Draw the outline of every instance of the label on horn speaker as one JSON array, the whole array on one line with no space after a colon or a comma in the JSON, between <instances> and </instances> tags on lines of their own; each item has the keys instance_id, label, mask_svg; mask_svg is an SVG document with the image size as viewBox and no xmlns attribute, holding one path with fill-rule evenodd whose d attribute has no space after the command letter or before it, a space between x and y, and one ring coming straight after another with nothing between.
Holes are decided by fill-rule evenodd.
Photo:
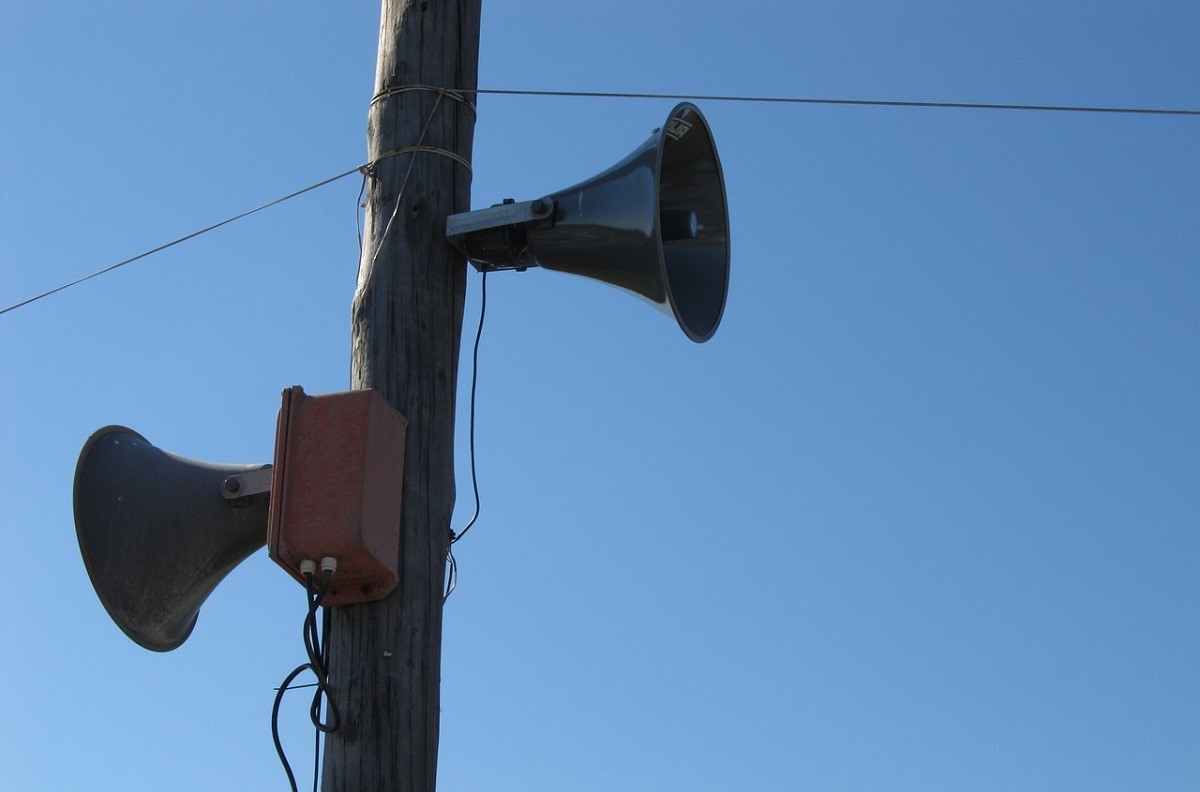
<instances>
[{"instance_id":1,"label":"label on horn speaker","mask_svg":"<svg viewBox=\"0 0 1200 792\"><path fill-rule=\"evenodd\" d=\"M679 140L690 130L692 125L681 118L672 118L669 122L665 130L665 135L669 137L673 140Z\"/></svg>"}]
</instances>

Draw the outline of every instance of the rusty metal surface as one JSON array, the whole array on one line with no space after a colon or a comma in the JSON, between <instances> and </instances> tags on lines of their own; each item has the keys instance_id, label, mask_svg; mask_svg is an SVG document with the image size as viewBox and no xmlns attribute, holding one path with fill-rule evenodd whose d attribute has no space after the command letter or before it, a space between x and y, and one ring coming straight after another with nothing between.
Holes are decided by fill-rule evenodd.
<instances>
[{"instance_id":1,"label":"rusty metal surface","mask_svg":"<svg viewBox=\"0 0 1200 792\"><path fill-rule=\"evenodd\" d=\"M303 584L299 563L307 558L316 562L329 555L337 559L338 567L324 601L328 606L380 600L396 586L400 551L399 541L406 419L372 389L310 396L297 386L285 389L278 421L268 532L268 555Z\"/></svg>"}]
</instances>

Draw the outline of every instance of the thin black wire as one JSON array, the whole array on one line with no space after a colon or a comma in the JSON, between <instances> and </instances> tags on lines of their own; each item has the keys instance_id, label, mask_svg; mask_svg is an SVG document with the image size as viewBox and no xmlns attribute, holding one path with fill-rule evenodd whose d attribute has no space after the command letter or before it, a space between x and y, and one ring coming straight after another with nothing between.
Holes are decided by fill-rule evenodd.
<instances>
[{"instance_id":1,"label":"thin black wire","mask_svg":"<svg viewBox=\"0 0 1200 792\"><path fill-rule=\"evenodd\" d=\"M487 300L487 270L481 273L481 300L479 321L473 348L469 420L469 442L471 475L475 504L474 514L465 527L451 538L451 544L458 543L476 522L479 516L481 506L477 478L475 444L475 422L479 347L485 320Z\"/></svg>"},{"instance_id":2,"label":"thin black wire","mask_svg":"<svg viewBox=\"0 0 1200 792\"><path fill-rule=\"evenodd\" d=\"M310 710L310 719L314 726L313 792L317 792L319 780L321 748L321 735L335 732L340 726L340 714L328 683L328 638L332 616L327 608L322 610L322 623L319 637L317 631L315 615L327 592L332 572L326 570L319 593L313 593L311 575L306 578L311 602L309 614L306 620L306 650L309 655L309 664L317 677L316 688ZM326 703L329 720L326 724L320 719L323 697Z\"/></svg>"},{"instance_id":3,"label":"thin black wire","mask_svg":"<svg viewBox=\"0 0 1200 792\"><path fill-rule=\"evenodd\" d=\"M291 682L304 671L311 669L307 663L299 666L289 673L277 691L272 710L271 720L272 724L272 736L275 747L288 779L292 792L298 792L294 775L287 759L281 741L278 729L278 715L284 693L288 690Z\"/></svg>"},{"instance_id":4,"label":"thin black wire","mask_svg":"<svg viewBox=\"0 0 1200 792\"><path fill-rule=\"evenodd\" d=\"M451 546L447 550L447 574L444 588L443 599L443 604L448 600L449 596L453 593L457 586L457 579L458 575L457 568L457 563Z\"/></svg>"},{"instance_id":5,"label":"thin black wire","mask_svg":"<svg viewBox=\"0 0 1200 792\"><path fill-rule=\"evenodd\" d=\"M313 781L312 792L318 792L320 767L321 747L321 733L319 729L314 729L314 748L313 771Z\"/></svg>"},{"instance_id":6,"label":"thin black wire","mask_svg":"<svg viewBox=\"0 0 1200 792\"><path fill-rule=\"evenodd\" d=\"M1200 116L1200 110L1159 108L989 103L886 100L721 95L582 91L526 90L516 89L457 89L464 93L524 96L606 98L690 101L795 104L879 107L960 109L1119 114Z\"/></svg>"},{"instance_id":7,"label":"thin black wire","mask_svg":"<svg viewBox=\"0 0 1200 792\"><path fill-rule=\"evenodd\" d=\"M478 485L475 446L476 402L479 351L486 313L487 295L486 285L488 272L484 270L481 274L481 299L479 319L473 349L469 417L469 439L471 479L475 505L473 515L464 528L456 533L451 530L449 547L447 549L447 578L444 589L443 602L447 600L456 588L458 576L457 562L453 553L453 547L471 528L477 522L481 508L481 502Z\"/></svg>"},{"instance_id":8,"label":"thin black wire","mask_svg":"<svg viewBox=\"0 0 1200 792\"><path fill-rule=\"evenodd\" d=\"M908 108L925 108L1109 114L1178 116L1200 116L1199 109L1134 107L1056 105L889 100L689 94L476 88L468 89L440 90L439 97L453 93L522 96L643 99L690 101L761 103ZM355 172L362 172L365 166L358 166L221 221L1 309L0 316L5 314L219 228L223 226L344 178Z\"/></svg>"},{"instance_id":9,"label":"thin black wire","mask_svg":"<svg viewBox=\"0 0 1200 792\"><path fill-rule=\"evenodd\" d=\"M367 182L367 173L364 168L362 172L362 179L359 193L357 197L355 205L356 223L356 228L359 254L361 260L361 256L363 245L363 238L362 219L360 213L363 207L363 197L365 193Z\"/></svg>"},{"instance_id":10,"label":"thin black wire","mask_svg":"<svg viewBox=\"0 0 1200 792\"><path fill-rule=\"evenodd\" d=\"M319 633L316 622L316 615L327 592L332 572L326 570L319 589L314 589L311 576L307 576L307 585L310 602L309 612L305 620L305 646L309 662L317 678L317 684L310 710L310 718L319 733L332 733L340 727L340 713L332 696L328 683L328 679L326 642ZM323 722L321 718L322 699L327 700L329 722ZM322 623L322 630L327 636L329 620L327 611Z\"/></svg>"},{"instance_id":11,"label":"thin black wire","mask_svg":"<svg viewBox=\"0 0 1200 792\"><path fill-rule=\"evenodd\" d=\"M223 226L344 178L361 169L358 167L320 181L246 211L153 248L62 285L31 297L0 310L0 316L79 284L100 276L214 230Z\"/></svg>"},{"instance_id":12,"label":"thin black wire","mask_svg":"<svg viewBox=\"0 0 1200 792\"><path fill-rule=\"evenodd\" d=\"M302 664L293 669L278 688L272 709L271 724L273 741L279 758L287 776L292 792L297 792L295 777L288 761L279 735L278 722L279 711L284 693L291 688L291 682L304 671L312 671L317 679L315 684L295 687L316 687L310 710L310 718L315 728L316 749L314 758L313 789L316 792L319 774L320 734L336 731L340 725L340 715L328 686L327 657L328 634L330 621L329 612L325 611L320 634L316 626L316 614L327 592L332 572L326 571L319 587L314 589L312 574L305 575L308 608L303 627L303 635L308 662ZM323 700L327 702L329 721L321 721L321 708Z\"/></svg>"}]
</instances>

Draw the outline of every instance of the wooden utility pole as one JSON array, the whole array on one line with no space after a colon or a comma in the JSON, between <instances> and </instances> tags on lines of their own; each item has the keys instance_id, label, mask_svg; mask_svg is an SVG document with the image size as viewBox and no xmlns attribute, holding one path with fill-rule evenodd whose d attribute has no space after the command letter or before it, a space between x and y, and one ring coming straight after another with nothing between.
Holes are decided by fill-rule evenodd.
<instances>
[{"instance_id":1,"label":"wooden utility pole","mask_svg":"<svg viewBox=\"0 0 1200 792\"><path fill-rule=\"evenodd\" d=\"M326 736L323 789L329 792L428 792L435 790L439 728L443 574L455 496L453 451L459 347L466 278L466 261L443 238L446 215L468 210L475 96L441 89L476 89L481 0L383 0L375 90L368 121L369 178L363 248L352 314L352 388L376 388L408 420L398 587L382 602L333 608L329 646L329 682L342 719L339 730Z\"/></svg>"}]
</instances>

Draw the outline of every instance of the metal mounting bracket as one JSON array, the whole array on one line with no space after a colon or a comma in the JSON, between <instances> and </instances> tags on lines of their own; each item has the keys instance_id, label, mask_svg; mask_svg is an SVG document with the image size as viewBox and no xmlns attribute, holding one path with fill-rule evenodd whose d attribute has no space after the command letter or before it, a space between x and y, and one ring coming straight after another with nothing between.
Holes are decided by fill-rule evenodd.
<instances>
[{"instance_id":1,"label":"metal mounting bracket","mask_svg":"<svg viewBox=\"0 0 1200 792\"><path fill-rule=\"evenodd\" d=\"M268 464L257 469L229 476L225 478L222 484L222 494L225 499L232 500L271 491L272 478L272 465Z\"/></svg>"},{"instance_id":2,"label":"metal mounting bracket","mask_svg":"<svg viewBox=\"0 0 1200 792\"><path fill-rule=\"evenodd\" d=\"M529 252L526 228L535 224L553 225L556 203L547 197L529 201L517 202L507 198L503 203L487 208L448 216L446 223L446 236L449 242L462 252L480 272L507 269L523 270L536 264Z\"/></svg>"},{"instance_id":3,"label":"metal mounting bracket","mask_svg":"<svg viewBox=\"0 0 1200 792\"><path fill-rule=\"evenodd\" d=\"M509 199L503 203L487 208L448 216L446 223L446 237L453 239L474 232L539 221L545 219L553 208L553 203L545 199L538 199L518 203Z\"/></svg>"}]
</instances>

